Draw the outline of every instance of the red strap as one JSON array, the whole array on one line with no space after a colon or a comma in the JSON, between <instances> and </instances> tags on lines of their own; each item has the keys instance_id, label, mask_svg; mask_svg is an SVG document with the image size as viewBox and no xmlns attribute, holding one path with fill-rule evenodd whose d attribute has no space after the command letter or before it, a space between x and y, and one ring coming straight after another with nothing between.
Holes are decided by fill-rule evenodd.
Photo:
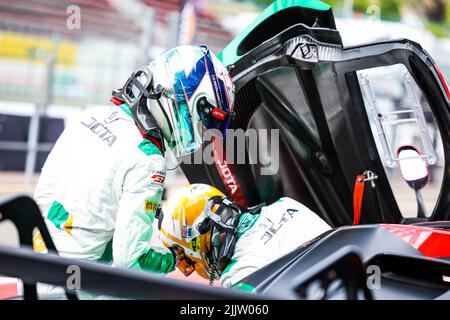
<instances>
[{"instance_id":1,"label":"red strap","mask_svg":"<svg viewBox=\"0 0 450 320\"><path fill-rule=\"evenodd\" d=\"M364 179L366 179L366 176L362 175L358 175L355 182L354 193L353 201L354 215L353 225L358 225L360 221L362 204L365 184Z\"/></svg>"},{"instance_id":2,"label":"red strap","mask_svg":"<svg viewBox=\"0 0 450 320\"><path fill-rule=\"evenodd\" d=\"M112 102L117 106L122 105L124 102L119 99L115 97L111 97L111 102Z\"/></svg>"},{"instance_id":3,"label":"red strap","mask_svg":"<svg viewBox=\"0 0 450 320\"><path fill-rule=\"evenodd\" d=\"M248 207L248 203L247 200L231 166L228 164L227 160L226 149L223 144L224 142L221 138L213 137L213 152L215 164L221 178L229 194L235 202L244 207Z\"/></svg>"},{"instance_id":4,"label":"red strap","mask_svg":"<svg viewBox=\"0 0 450 320\"><path fill-rule=\"evenodd\" d=\"M218 119L223 121L224 119L225 121L226 116L225 112L224 112L220 109L216 107L216 108L213 109L212 115L216 118L218 118Z\"/></svg>"}]
</instances>

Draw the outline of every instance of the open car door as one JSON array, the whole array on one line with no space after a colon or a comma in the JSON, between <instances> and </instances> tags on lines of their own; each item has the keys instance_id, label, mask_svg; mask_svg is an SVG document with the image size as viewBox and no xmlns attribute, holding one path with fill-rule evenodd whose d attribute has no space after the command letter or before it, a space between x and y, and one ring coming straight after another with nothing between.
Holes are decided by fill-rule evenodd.
<instances>
[{"instance_id":1,"label":"open car door","mask_svg":"<svg viewBox=\"0 0 450 320\"><path fill-rule=\"evenodd\" d=\"M264 157L252 162L250 150L254 147L247 141L234 141L236 147L245 145L246 163L237 163L236 158L214 148L215 164L183 164L182 168L190 181L208 183L216 186L243 205L253 205L263 202L271 203L283 196L289 196L303 203L334 226L351 224L354 217L354 197L355 181L359 175L370 173L373 189L366 185L361 210L361 223L406 223L428 220L450 220L450 143L449 138L450 126L449 89L435 62L420 45L408 40L391 41L344 48L330 7L318 1L276 1L221 53L220 58L229 68L236 86L236 118L232 124L233 129L267 129L268 135L279 134L279 146L268 146ZM425 199L425 209L422 218L418 218L414 192L403 179L400 168L398 150L411 144L419 151L416 158L426 163L428 184L421 191Z\"/></svg>"}]
</instances>

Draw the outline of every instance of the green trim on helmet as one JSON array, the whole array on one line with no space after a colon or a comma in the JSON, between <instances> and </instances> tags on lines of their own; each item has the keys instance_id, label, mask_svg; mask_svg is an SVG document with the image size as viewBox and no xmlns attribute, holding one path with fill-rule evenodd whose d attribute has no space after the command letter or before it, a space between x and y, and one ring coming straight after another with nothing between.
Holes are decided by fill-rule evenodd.
<instances>
[{"instance_id":1,"label":"green trim on helmet","mask_svg":"<svg viewBox=\"0 0 450 320\"><path fill-rule=\"evenodd\" d=\"M149 247L148 251L139 257L138 262L139 267L144 270L153 272L166 274L174 270L175 266L175 260L173 255L171 251L169 250L162 252L156 250Z\"/></svg>"},{"instance_id":2,"label":"green trim on helmet","mask_svg":"<svg viewBox=\"0 0 450 320\"><path fill-rule=\"evenodd\" d=\"M64 229L62 225L69 219L69 214L67 210L65 209L63 205L56 201L54 201L51 206L48 212L47 217L58 229L62 230Z\"/></svg>"},{"instance_id":3,"label":"green trim on helmet","mask_svg":"<svg viewBox=\"0 0 450 320\"><path fill-rule=\"evenodd\" d=\"M157 154L162 155L161 151L159 149L154 143L149 140L145 138L144 138L142 142L138 145L138 147L142 152L148 156Z\"/></svg>"},{"instance_id":4,"label":"green trim on helmet","mask_svg":"<svg viewBox=\"0 0 450 320\"><path fill-rule=\"evenodd\" d=\"M251 293L254 293L256 290L256 288L249 284L245 283L238 282L232 286L232 288Z\"/></svg>"},{"instance_id":5,"label":"green trim on helmet","mask_svg":"<svg viewBox=\"0 0 450 320\"><path fill-rule=\"evenodd\" d=\"M238 35L235 39L231 41L223 51L219 53L218 57L222 62L226 66L234 64L240 57L237 52L238 48L241 43L250 33L253 30L264 21L273 15L283 10L294 7L300 7L322 11L326 11L331 9L331 6L325 3L318 0L277 0L267 7L253 22Z\"/></svg>"}]
</instances>

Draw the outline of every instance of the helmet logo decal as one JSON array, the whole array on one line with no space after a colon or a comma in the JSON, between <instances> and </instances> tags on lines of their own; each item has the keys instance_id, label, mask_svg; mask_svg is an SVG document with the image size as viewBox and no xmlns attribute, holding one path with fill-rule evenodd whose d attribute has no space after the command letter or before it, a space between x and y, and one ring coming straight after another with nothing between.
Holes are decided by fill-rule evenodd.
<instances>
[{"instance_id":1,"label":"helmet logo decal","mask_svg":"<svg viewBox=\"0 0 450 320\"><path fill-rule=\"evenodd\" d=\"M193 236L192 227L184 226L182 228L182 237L186 239L192 238Z\"/></svg>"},{"instance_id":2,"label":"helmet logo decal","mask_svg":"<svg viewBox=\"0 0 450 320\"><path fill-rule=\"evenodd\" d=\"M214 108L214 109L212 113L213 116L221 120L225 120L226 114L223 112L218 108Z\"/></svg>"},{"instance_id":3,"label":"helmet logo decal","mask_svg":"<svg viewBox=\"0 0 450 320\"><path fill-rule=\"evenodd\" d=\"M159 203L146 200L144 204L144 211L152 213L152 212L156 212L158 207L158 204Z\"/></svg>"},{"instance_id":4,"label":"helmet logo decal","mask_svg":"<svg viewBox=\"0 0 450 320\"><path fill-rule=\"evenodd\" d=\"M200 251L200 239L201 238L197 237L195 238L191 241L189 242L189 246L192 251L196 252Z\"/></svg>"}]
</instances>

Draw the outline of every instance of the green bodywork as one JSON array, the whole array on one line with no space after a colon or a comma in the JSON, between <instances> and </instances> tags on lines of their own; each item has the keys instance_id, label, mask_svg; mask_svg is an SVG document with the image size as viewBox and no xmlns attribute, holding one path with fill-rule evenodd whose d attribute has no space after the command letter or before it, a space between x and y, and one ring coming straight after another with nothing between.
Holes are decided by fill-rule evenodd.
<instances>
[{"instance_id":1,"label":"green bodywork","mask_svg":"<svg viewBox=\"0 0 450 320\"><path fill-rule=\"evenodd\" d=\"M218 57L222 62L226 66L232 65L242 56L238 55L238 48L241 43L250 33L253 30L264 21L280 11L295 7L299 7L323 11L326 11L332 9L329 5L322 2L318 0L277 0L267 7L256 19L233 40L229 44L223 51L219 53Z\"/></svg>"},{"instance_id":2,"label":"green bodywork","mask_svg":"<svg viewBox=\"0 0 450 320\"><path fill-rule=\"evenodd\" d=\"M256 288L249 284L241 282L239 282L233 286L232 287L232 288L251 293L255 293L256 292Z\"/></svg>"}]
</instances>

